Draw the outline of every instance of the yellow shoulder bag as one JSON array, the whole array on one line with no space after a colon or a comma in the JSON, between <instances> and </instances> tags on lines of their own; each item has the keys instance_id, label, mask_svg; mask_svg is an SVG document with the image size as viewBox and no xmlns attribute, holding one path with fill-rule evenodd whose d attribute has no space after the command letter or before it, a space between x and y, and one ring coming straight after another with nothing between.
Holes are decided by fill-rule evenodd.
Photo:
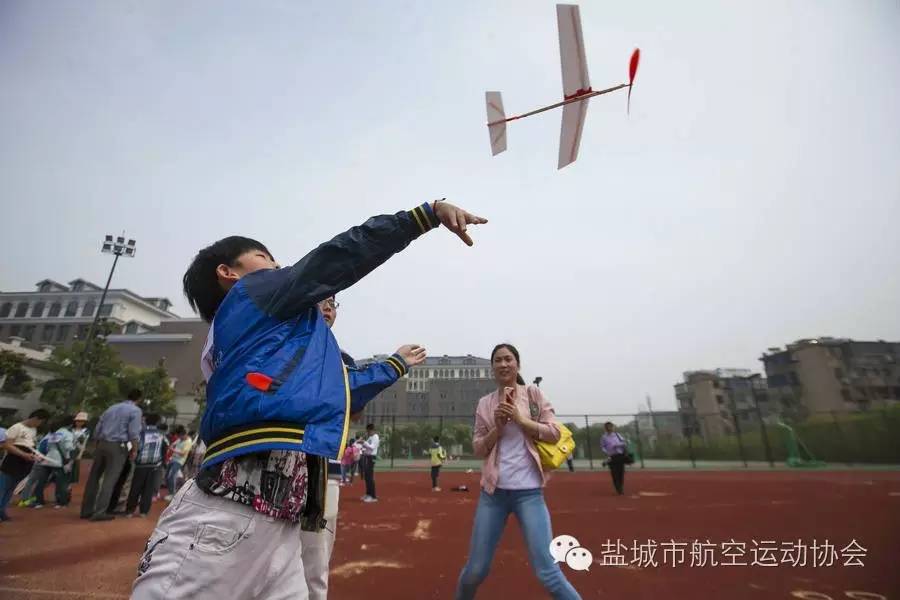
<instances>
[{"instance_id":1,"label":"yellow shoulder bag","mask_svg":"<svg viewBox=\"0 0 900 600\"><path fill-rule=\"evenodd\" d=\"M558 468L565 462L567 457L574 452L575 447L575 443L572 432L563 424L557 423L560 433L560 439L556 442L549 442L538 440L534 442L544 470L552 470ZM527 390L528 394L530 411L532 419L537 421L541 414L541 408L533 395L531 385Z\"/></svg>"}]
</instances>

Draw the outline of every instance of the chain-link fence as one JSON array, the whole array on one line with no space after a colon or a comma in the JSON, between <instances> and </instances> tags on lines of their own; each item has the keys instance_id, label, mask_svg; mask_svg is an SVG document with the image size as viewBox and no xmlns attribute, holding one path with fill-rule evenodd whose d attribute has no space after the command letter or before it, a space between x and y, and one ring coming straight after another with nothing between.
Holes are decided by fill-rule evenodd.
<instances>
[{"instance_id":1,"label":"chain-link fence","mask_svg":"<svg viewBox=\"0 0 900 600\"><path fill-rule=\"evenodd\" d=\"M606 456L603 446L606 422L614 423L615 430L626 442L635 459L633 467L656 468L766 468L777 466L812 467L828 465L900 464L900 405L889 408L852 412L822 412L799 415L765 415L752 408L712 414L682 413L598 414L559 414L556 419L572 430L576 444L572 465L577 470L602 469ZM382 415L370 418L380 436L380 466L398 469L421 469L430 466L428 450L436 437L450 457L444 467L452 469L478 469L482 460L474 455L472 444L474 415L455 415L450 416ZM364 435L366 422L351 423L350 436ZM172 422L197 423L196 415L178 415Z\"/></svg>"}]
</instances>

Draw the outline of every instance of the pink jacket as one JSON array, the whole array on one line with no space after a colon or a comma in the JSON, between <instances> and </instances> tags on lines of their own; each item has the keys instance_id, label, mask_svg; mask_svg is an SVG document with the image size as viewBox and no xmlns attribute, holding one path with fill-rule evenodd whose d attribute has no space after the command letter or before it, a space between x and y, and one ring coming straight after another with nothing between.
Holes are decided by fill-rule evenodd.
<instances>
[{"instance_id":1,"label":"pink jacket","mask_svg":"<svg viewBox=\"0 0 900 600\"><path fill-rule=\"evenodd\" d=\"M476 411L475 427L473 434L474 455L485 458L482 467L481 487L489 494L494 494L499 476L499 458L496 442L489 446L489 438L496 428L493 414L501 399L500 391L496 391L480 399ZM555 442L559 440L560 431L555 422L555 414L552 406L546 399L538 387L534 386L517 385L515 404L520 413L539 423L539 437L541 441ZM550 474L542 470L539 456L534 444L528 444L530 453L541 471L545 486ZM533 398L539 410L539 416L533 418L530 413L529 392Z\"/></svg>"},{"instance_id":2,"label":"pink jacket","mask_svg":"<svg viewBox=\"0 0 900 600\"><path fill-rule=\"evenodd\" d=\"M359 451L355 444L348 444L343 455L341 460L341 464L348 466L353 464L357 458L357 454Z\"/></svg>"}]
</instances>

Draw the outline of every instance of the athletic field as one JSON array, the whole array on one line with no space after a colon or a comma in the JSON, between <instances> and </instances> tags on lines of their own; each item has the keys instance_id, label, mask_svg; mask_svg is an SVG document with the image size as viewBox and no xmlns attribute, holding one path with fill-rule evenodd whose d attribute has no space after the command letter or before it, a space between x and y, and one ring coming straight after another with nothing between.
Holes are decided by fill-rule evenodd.
<instances>
[{"instance_id":1,"label":"athletic field","mask_svg":"<svg viewBox=\"0 0 900 600\"><path fill-rule=\"evenodd\" d=\"M546 492L556 534L572 535L594 555L589 571L575 571L563 564L564 571L584 598L671 599L777 599L900 598L900 471L795 471L775 470L718 471L634 470L626 475L626 496L614 496L607 472L558 472ZM362 504L362 482L342 489L337 540L332 562L331 598L424 599L452 598L455 581L465 560L478 486L478 473L454 471L441 475L442 492L432 492L427 471L377 472L379 504ZM0 524L0 598L127 599L138 559L156 519L119 519L101 524L78 520L79 486L72 506L63 510L9 508L13 522ZM529 567L518 526L510 521L479 598L526 599L545 597ZM469 493L448 491L460 483L470 486ZM163 503L155 503L152 516L158 516Z\"/></svg>"}]
</instances>

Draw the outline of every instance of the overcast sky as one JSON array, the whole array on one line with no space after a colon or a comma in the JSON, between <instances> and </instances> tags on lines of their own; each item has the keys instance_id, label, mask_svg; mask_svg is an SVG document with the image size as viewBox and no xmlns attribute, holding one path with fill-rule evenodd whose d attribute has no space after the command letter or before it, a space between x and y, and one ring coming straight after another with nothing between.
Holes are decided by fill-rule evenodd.
<instances>
[{"instance_id":1,"label":"overcast sky","mask_svg":"<svg viewBox=\"0 0 900 600\"><path fill-rule=\"evenodd\" d=\"M484 90L501 90L509 115L560 100L561 86L554 2L362 2L37 2L9 0L0 3L0 290L30 290L40 278L106 280L110 259L98 251L103 235L122 231L138 240L137 258L121 262L113 286L174 300L177 314L190 316L179 282L196 250L228 234L248 235L264 241L282 264L296 261L315 245L375 214L392 213L441 196L490 219L468 249L445 230L432 232L344 294L335 333L344 348L359 358L415 341L436 354L488 354L495 343L508 340L520 347L526 379L539 375L559 412L632 412L649 393L656 408L674 407L673 385L685 370L721 367L759 368L761 351L803 337L827 335L865 339L900 339L900 7L897 1L583 2L580 10L593 88L625 82L629 54L638 45L643 57L628 118L624 92L591 100L578 162L556 171L560 111L510 124L508 152L492 159L485 123Z\"/></svg>"}]
</instances>

